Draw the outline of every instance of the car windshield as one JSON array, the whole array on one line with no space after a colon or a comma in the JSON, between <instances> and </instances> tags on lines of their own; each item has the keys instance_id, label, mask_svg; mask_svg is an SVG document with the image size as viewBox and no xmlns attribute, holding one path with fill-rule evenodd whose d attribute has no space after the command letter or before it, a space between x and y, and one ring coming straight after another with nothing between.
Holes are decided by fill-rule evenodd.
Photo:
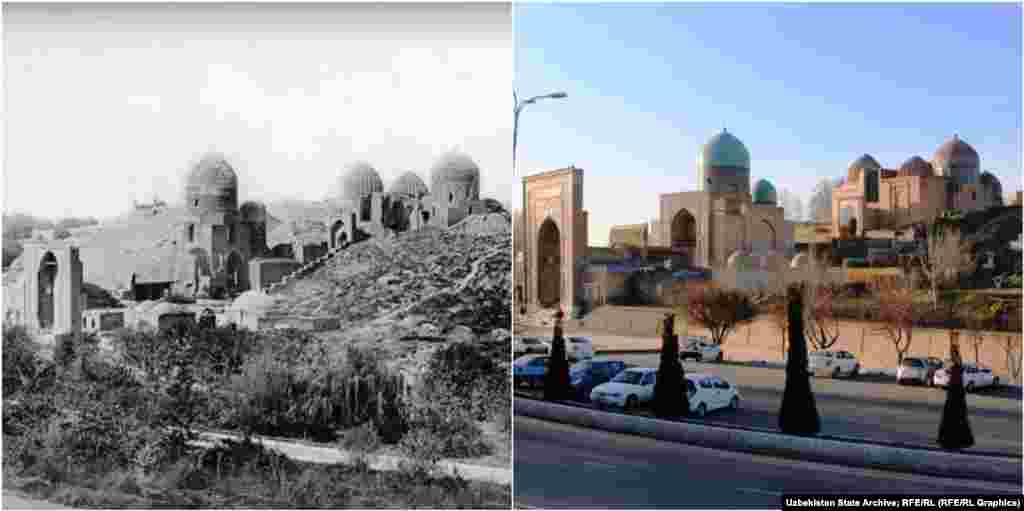
<instances>
[{"instance_id":1,"label":"car windshield","mask_svg":"<svg viewBox=\"0 0 1024 511\"><path fill-rule=\"evenodd\" d=\"M916 368L923 367L923 362L919 359L904 359L903 364L904 367Z\"/></svg>"},{"instance_id":2,"label":"car windshield","mask_svg":"<svg viewBox=\"0 0 1024 511\"><path fill-rule=\"evenodd\" d=\"M583 344L589 342L585 339L579 338L570 338L570 342L578 344Z\"/></svg>"},{"instance_id":3,"label":"car windshield","mask_svg":"<svg viewBox=\"0 0 1024 511\"><path fill-rule=\"evenodd\" d=\"M613 382L625 383L630 384L639 384L642 379L644 373L637 371L623 371L613 378Z\"/></svg>"},{"instance_id":4,"label":"car windshield","mask_svg":"<svg viewBox=\"0 0 1024 511\"><path fill-rule=\"evenodd\" d=\"M819 352L814 352L810 355L813 357L820 357L831 358L832 354L830 352L826 352L818 351Z\"/></svg>"},{"instance_id":5,"label":"car windshield","mask_svg":"<svg viewBox=\"0 0 1024 511\"><path fill-rule=\"evenodd\" d=\"M529 344L533 345L536 344L540 344L540 343L539 339L533 338L522 338L521 341L524 344Z\"/></svg>"}]
</instances>

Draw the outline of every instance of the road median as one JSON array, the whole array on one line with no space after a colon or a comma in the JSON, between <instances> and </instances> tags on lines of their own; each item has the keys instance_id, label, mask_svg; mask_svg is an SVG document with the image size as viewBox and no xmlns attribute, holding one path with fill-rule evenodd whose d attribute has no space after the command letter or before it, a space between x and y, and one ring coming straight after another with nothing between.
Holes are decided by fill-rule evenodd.
<instances>
[{"instance_id":1,"label":"road median","mask_svg":"<svg viewBox=\"0 0 1024 511\"><path fill-rule=\"evenodd\" d=\"M866 441L840 440L830 438L793 436L775 432L704 424L694 421L670 421L630 415L612 413L518 397L514 401L514 413L518 415L578 426L712 448L847 466L944 477L1022 484L1021 457L980 455L929 449L897 447Z\"/></svg>"}]
</instances>

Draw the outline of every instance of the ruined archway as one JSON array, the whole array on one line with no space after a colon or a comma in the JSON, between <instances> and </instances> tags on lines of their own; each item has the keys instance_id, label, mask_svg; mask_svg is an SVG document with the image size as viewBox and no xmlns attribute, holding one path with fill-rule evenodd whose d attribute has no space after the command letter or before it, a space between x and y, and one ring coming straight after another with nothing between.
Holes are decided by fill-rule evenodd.
<instances>
[{"instance_id":1,"label":"ruined archway","mask_svg":"<svg viewBox=\"0 0 1024 511\"><path fill-rule=\"evenodd\" d=\"M55 255L51 252L46 252L42 258L39 266L38 277L38 321L40 329L48 329L53 326L55 317L55 287L58 270L58 264Z\"/></svg>"},{"instance_id":2,"label":"ruined archway","mask_svg":"<svg viewBox=\"0 0 1024 511\"><path fill-rule=\"evenodd\" d=\"M332 248L339 248L344 246L348 240L348 234L345 228L344 221L339 219L333 223L330 229L330 237Z\"/></svg>"},{"instance_id":3,"label":"ruined archway","mask_svg":"<svg viewBox=\"0 0 1024 511\"><path fill-rule=\"evenodd\" d=\"M693 262L693 258L696 248L697 239L696 230L696 219L687 209L681 209L673 218L670 228L670 240L672 251L682 257L686 266L691 266Z\"/></svg>"},{"instance_id":4,"label":"ruined archway","mask_svg":"<svg viewBox=\"0 0 1024 511\"><path fill-rule=\"evenodd\" d=\"M562 269L561 260L561 237L558 227L549 217L541 225L538 232L538 280L537 284L539 304L544 307L550 307L558 305L561 300Z\"/></svg>"}]
</instances>

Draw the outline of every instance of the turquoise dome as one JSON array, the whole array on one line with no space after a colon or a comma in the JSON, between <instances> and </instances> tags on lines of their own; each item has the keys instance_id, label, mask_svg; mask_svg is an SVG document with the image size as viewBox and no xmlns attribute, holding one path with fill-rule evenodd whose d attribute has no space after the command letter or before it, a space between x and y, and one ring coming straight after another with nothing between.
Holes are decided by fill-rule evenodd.
<instances>
[{"instance_id":1,"label":"turquoise dome","mask_svg":"<svg viewBox=\"0 0 1024 511\"><path fill-rule=\"evenodd\" d=\"M698 157L698 167L704 169L719 167L750 169L750 154L742 142L735 136L724 130L710 139L703 147Z\"/></svg>"},{"instance_id":2,"label":"turquoise dome","mask_svg":"<svg viewBox=\"0 0 1024 511\"><path fill-rule=\"evenodd\" d=\"M753 193L753 203L758 204L777 205L777 193L773 185L768 181L764 179L760 179L756 184Z\"/></svg>"}]
</instances>

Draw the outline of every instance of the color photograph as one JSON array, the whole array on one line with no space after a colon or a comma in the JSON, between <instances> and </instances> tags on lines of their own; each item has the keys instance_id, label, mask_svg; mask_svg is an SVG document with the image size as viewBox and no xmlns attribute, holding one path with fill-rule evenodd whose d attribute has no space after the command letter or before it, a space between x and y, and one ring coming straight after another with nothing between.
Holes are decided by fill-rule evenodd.
<instances>
[{"instance_id":1,"label":"color photograph","mask_svg":"<svg viewBox=\"0 0 1024 511\"><path fill-rule=\"evenodd\" d=\"M514 502L515 508L840 509L836 499L877 495L936 498L961 494L1016 495L1022 494L1021 316L1022 60L1020 4L724 3L517 3L515 7L515 164L517 179L514 219Z\"/></svg>"}]
</instances>

